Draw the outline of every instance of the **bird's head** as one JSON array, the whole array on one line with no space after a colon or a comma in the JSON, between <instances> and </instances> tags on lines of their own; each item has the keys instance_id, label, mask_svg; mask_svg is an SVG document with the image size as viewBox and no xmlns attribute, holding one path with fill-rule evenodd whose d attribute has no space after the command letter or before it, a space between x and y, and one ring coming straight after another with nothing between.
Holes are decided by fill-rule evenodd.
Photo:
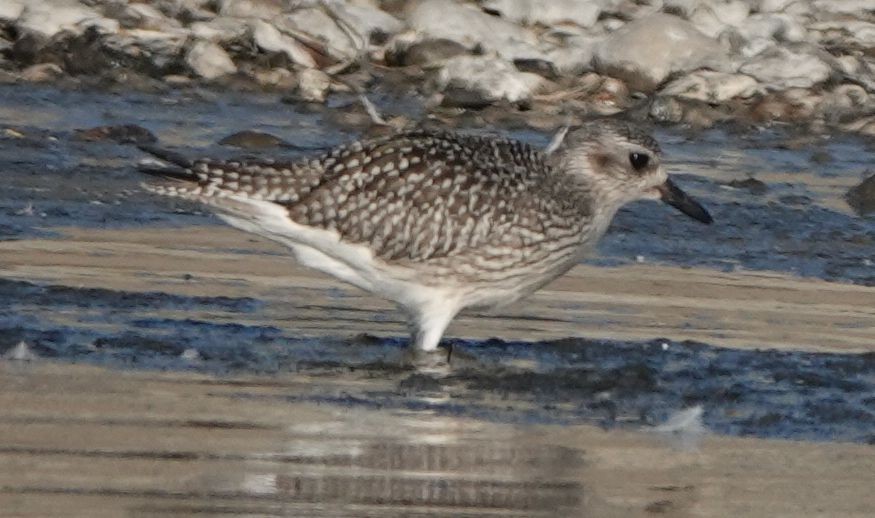
<instances>
[{"instance_id":1,"label":"bird's head","mask_svg":"<svg viewBox=\"0 0 875 518\"><path fill-rule=\"evenodd\" d=\"M648 133L633 125L616 120L600 119L570 129L561 141L551 153L551 159L559 170L571 176L597 197L618 208L626 203L641 199L654 199L663 201L702 223L712 223L712 218L706 209L674 184L661 164L661 151L657 143Z\"/></svg>"}]
</instances>

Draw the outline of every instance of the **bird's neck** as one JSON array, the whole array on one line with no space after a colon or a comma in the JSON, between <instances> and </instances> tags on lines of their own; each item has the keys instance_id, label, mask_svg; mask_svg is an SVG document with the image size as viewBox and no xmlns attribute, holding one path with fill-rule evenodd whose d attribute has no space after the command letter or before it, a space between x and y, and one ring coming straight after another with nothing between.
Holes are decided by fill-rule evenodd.
<instances>
[{"instance_id":1,"label":"bird's neck","mask_svg":"<svg viewBox=\"0 0 875 518\"><path fill-rule=\"evenodd\" d=\"M604 182L595 181L590 175L581 173L580 168L566 162L557 161L551 163L551 178L549 182L552 196L560 205L567 215L579 218L587 245L594 245L607 230L616 213L627 201L620 191L612 188Z\"/></svg>"}]
</instances>

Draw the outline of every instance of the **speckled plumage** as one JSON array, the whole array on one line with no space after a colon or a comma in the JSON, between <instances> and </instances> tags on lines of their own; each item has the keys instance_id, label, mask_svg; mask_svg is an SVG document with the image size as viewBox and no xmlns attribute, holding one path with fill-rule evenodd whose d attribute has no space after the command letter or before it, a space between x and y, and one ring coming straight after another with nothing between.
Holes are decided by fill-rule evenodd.
<instances>
[{"instance_id":1,"label":"speckled plumage","mask_svg":"<svg viewBox=\"0 0 875 518\"><path fill-rule=\"evenodd\" d=\"M653 196L644 192L666 179L659 165L660 148L649 135L627 124L601 120L572 130L551 155L514 140L437 131L415 130L342 146L318 157L292 162L262 160L241 162L204 159L191 162L157 152L176 165L146 171L173 181L148 186L155 192L209 203L230 224L287 244L301 262L398 303L410 316L416 347L433 350L450 319L463 307L508 303L535 290L574 266L602 235L619 206L634 199ZM630 151L645 153L654 160L648 168L630 172L627 156Z\"/></svg>"},{"instance_id":2,"label":"speckled plumage","mask_svg":"<svg viewBox=\"0 0 875 518\"><path fill-rule=\"evenodd\" d=\"M197 184L169 184L157 188L161 193L193 198L206 198L232 193L252 199L270 201L287 208L290 218L298 223L337 231L345 241L369 246L377 257L390 262L419 261L476 253L485 245L522 248L535 245L564 226L577 231L580 222L588 216L588 202L573 203L563 192L561 183L551 176L545 155L523 143L500 138L460 135L447 132L413 131L343 146L318 157L286 164L267 160L245 162L197 160L188 170Z\"/></svg>"}]
</instances>

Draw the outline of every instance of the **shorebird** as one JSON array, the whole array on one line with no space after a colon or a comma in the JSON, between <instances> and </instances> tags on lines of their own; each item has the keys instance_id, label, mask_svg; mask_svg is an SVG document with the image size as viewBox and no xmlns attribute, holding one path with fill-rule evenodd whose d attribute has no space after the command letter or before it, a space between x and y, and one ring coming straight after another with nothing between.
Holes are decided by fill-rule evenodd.
<instances>
[{"instance_id":1,"label":"shorebird","mask_svg":"<svg viewBox=\"0 0 875 518\"><path fill-rule=\"evenodd\" d=\"M569 130L555 149L543 151L510 139L419 129L341 146L318 157L296 161L256 160L250 161L190 160L174 152L146 146L142 149L162 159L161 165L141 163L141 170L164 181L145 185L155 193L206 203L227 224L287 245L300 263L396 303L407 316L414 350L429 351L436 349L450 321L464 308L502 306L528 295L569 270L593 249L622 205L640 199L659 199L706 224L713 220L706 210L668 179L657 142L641 128L614 120L595 120Z\"/></svg>"}]
</instances>

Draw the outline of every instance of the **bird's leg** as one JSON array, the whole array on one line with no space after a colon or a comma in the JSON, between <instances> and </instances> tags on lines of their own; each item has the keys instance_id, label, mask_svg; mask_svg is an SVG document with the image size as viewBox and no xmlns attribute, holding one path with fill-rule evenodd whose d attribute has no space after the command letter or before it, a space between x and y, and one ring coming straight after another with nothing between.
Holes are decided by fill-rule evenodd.
<instances>
[{"instance_id":1,"label":"bird's leg","mask_svg":"<svg viewBox=\"0 0 875 518\"><path fill-rule=\"evenodd\" d=\"M453 304L437 303L418 308L413 314L410 322L413 348L423 352L431 352L436 350L445 331L451 321L458 312L458 308Z\"/></svg>"},{"instance_id":2,"label":"bird's leg","mask_svg":"<svg viewBox=\"0 0 875 518\"><path fill-rule=\"evenodd\" d=\"M428 304L413 308L407 308L408 324L411 330L411 346L410 351L414 365L434 363L438 358L437 350L445 330L459 310L458 306L444 301ZM447 363L449 358L440 353L440 362Z\"/></svg>"}]
</instances>

